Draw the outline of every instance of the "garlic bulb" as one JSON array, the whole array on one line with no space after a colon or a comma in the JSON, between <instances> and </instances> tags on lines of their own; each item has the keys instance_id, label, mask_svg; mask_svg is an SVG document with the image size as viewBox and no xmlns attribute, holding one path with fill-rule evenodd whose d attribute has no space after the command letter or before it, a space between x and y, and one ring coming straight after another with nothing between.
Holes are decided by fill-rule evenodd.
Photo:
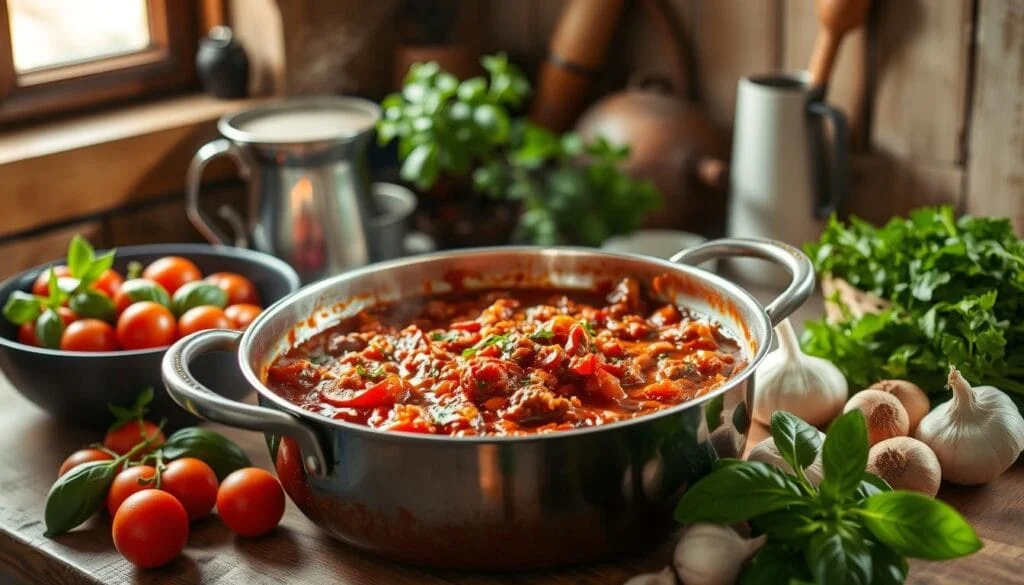
<instances>
[{"instance_id":1,"label":"garlic bulb","mask_svg":"<svg viewBox=\"0 0 1024 585\"><path fill-rule=\"evenodd\" d=\"M647 573L634 576L625 582L624 585L676 585L676 580L671 568L667 567L657 573Z\"/></svg>"},{"instance_id":2,"label":"garlic bulb","mask_svg":"<svg viewBox=\"0 0 1024 585\"><path fill-rule=\"evenodd\" d=\"M777 410L785 410L816 426L826 425L840 412L847 396L847 382L839 370L829 361L802 353L795 333L789 321L785 320L776 327L780 347L767 355L761 365L757 368L753 418L762 423L769 424L772 413Z\"/></svg>"},{"instance_id":3,"label":"garlic bulb","mask_svg":"<svg viewBox=\"0 0 1024 585\"><path fill-rule=\"evenodd\" d=\"M880 390L872 390L868 389L857 393L847 403L843 411L845 413L857 409L863 413L867 424L869 439L869 445L874 445L883 440L898 436L907 436L909 431L909 416L902 404L895 396Z\"/></svg>"},{"instance_id":4,"label":"garlic bulb","mask_svg":"<svg viewBox=\"0 0 1024 585\"><path fill-rule=\"evenodd\" d=\"M727 526L713 524L702 523L693 525L686 529L674 551L674 565L679 578L687 585L734 585L743 565L765 542L766 536L762 535L754 539L746 539Z\"/></svg>"},{"instance_id":5,"label":"garlic bulb","mask_svg":"<svg viewBox=\"0 0 1024 585\"><path fill-rule=\"evenodd\" d=\"M933 451L925 443L910 437L894 437L880 442L870 448L867 467L867 471L879 476L895 489L902 489L918 491L934 497L938 492L941 481L941 469L939 461Z\"/></svg>"},{"instance_id":6,"label":"garlic bulb","mask_svg":"<svg viewBox=\"0 0 1024 585\"><path fill-rule=\"evenodd\" d=\"M941 465L943 477L950 482L965 485L973 485L985 483L997 477L1012 465L1024 448L1024 419L1011 399L997 388L990 386L971 387L956 368L951 366L947 384L953 391L953 399L936 407L921 421L915 436L934 451Z\"/></svg>"},{"instance_id":7,"label":"garlic bulb","mask_svg":"<svg viewBox=\"0 0 1024 585\"><path fill-rule=\"evenodd\" d=\"M793 473L793 469L782 457L778 450L773 438L768 437L753 447L747 457L748 461L760 461L774 466L788 473ZM823 469L822 464L820 452L813 463L803 471L809 482L815 487L819 485L823 477ZM824 440L825 435L819 431L819 437Z\"/></svg>"},{"instance_id":8,"label":"garlic bulb","mask_svg":"<svg viewBox=\"0 0 1024 585\"><path fill-rule=\"evenodd\" d=\"M903 380L881 380L871 385L869 389L879 390L889 393L898 399L907 411L909 419L909 432L913 434L922 418L930 411L930 400L924 391L914 383Z\"/></svg>"}]
</instances>

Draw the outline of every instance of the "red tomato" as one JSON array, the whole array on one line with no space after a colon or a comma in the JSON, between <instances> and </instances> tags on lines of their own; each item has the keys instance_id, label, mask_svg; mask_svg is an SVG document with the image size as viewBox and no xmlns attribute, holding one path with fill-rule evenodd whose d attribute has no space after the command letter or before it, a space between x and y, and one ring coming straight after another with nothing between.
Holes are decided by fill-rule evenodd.
<instances>
[{"instance_id":1,"label":"red tomato","mask_svg":"<svg viewBox=\"0 0 1024 585\"><path fill-rule=\"evenodd\" d=\"M238 470L227 476L221 484L217 494L216 504L217 512L226 526L233 532L241 536L258 536L270 532L280 521L284 513L285 501L283 489L277 479L268 472L259 468L251 467Z\"/></svg>"},{"instance_id":2,"label":"red tomato","mask_svg":"<svg viewBox=\"0 0 1024 585\"><path fill-rule=\"evenodd\" d=\"M208 275L206 280L216 285L228 294L228 305L241 304L251 304L256 305L260 304L260 300L258 292L256 288L250 280L239 274L227 272L219 272Z\"/></svg>"},{"instance_id":3,"label":"red tomato","mask_svg":"<svg viewBox=\"0 0 1024 585\"><path fill-rule=\"evenodd\" d=\"M63 277L70 276L70 270L67 266L59 265L61 266L56 266L51 269L46 269L41 272L35 281L32 288L32 293L38 296L48 297L49 291L49 274L52 269L58 277Z\"/></svg>"},{"instance_id":4,"label":"red tomato","mask_svg":"<svg viewBox=\"0 0 1024 585\"><path fill-rule=\"evenodd\" d=\"M262 308L253 304L235 304L227 307L224 312L231 323L231 327L239 330L243 330L262 312Z\"/></svg>"},{"instance_id":5,"label":"red tomato","mask_svg":"<svg viewBox=\"0 0 1024 585\"><path fill-rule=\"evenodd\" d=\"M109 297L113 298L124 281L121 275L112 269L107 269L90 287L104 293Z\"/></svg>"},{"instance_id":6,"label":"red tomato","mask_svg":"<svg viewBox=\"0 0 1024 585\"><path fill-rule=\"evenodd\" d=\"M130 562L140 568L150 568L164 565L179 555L186 544L189 532L189 526L187 514L181 503L171 495L165 492L153 489L147 489L132 495L126 500L114 516L112 528L112 537L117 550Z\"/></svg>"},{"instance_id":7,"label":"red tomato","mask_svg":"<svg viewBox=\"0 0 1024 585\"><path fill-rule=\"evenodd\" d=\"M192 308L185 312L180 318L178 322L178 330L179 336L183 337L195 332L208 329L231 329L233 325L223 310L217 307L208 305L203 305Z\"/></svg>"},{"instance_id":8,"label":"red tomato","mask_svg":"<svg viewBox=\"0 0 1024 585\"><path fill-rule=\"evenodd\" d=\"M61 337L60 344L60 349L67 351L84 351L88 352L113 351L118 350L117 337L115 331L108 323L97 319L82 319L74 322L67 326Z\"/></svg>"},{"instance_id":9,"label":"red tomato","mask_svg":"<svg viewBox=\"0 0 1024 585\"><path fill-rule=\"evenodd\" d=\"M208 515L216 503L218 487L216 475L210 466L197 458L182 458L169 463L162 474L161 488L175 497L184 507L190 521L195 521Z\"/></svg>"},{"instance_id":10,"label":"red tomato","mask_svg":"<svg viewBox=\"0 0 1024 585\"><path fill-rule=\"evenodd\" d=\"M131 305L119 316L117 323L117 336L122 348L128 350L168 346L175 341L177 328L173 314L164 306L152 301L142 301Z\"/></svg>"},{"instance_id":11,"label":"red tomato","mask_svg":"<svg viewBox=\"0 0 1024 585\"><path fill-rule=\"evenodd\" d=\"M164 443L165 436L157 425L149 421L130 421L107 432L103 441L104 447L120 455L127 453L136 445L145 439L152 439L149 449L142 451L147 452Z\"/></svg>"},{"instance_id":12,"label":"red tomato","mask_svg":"<svg viewBox=\"0 0 1024 585\"><path fill-rule=\"evenodd\" d=\"M30 321L19 326L17 338L19 342L28 345L39 347L40 344L35 334L35 321ZM66 307L58 307L57 311L65 327L69 326L70 324L78 319L77 315L70 309Z\"/></svg>"},{"instance_id":13,"label":"red tomato","mask_svg":"<svg viewBox=\"0 0 1024 585\"><path fill-rule=\"evenodd\" d=\"M144 269L142 276L147 279L154 280L163 286L169 294L173 294L179 287L189 282L199 280L203 277L198 267L193 262L181 257L169 256L158 259Z\"/></svg>"},{"instance_id":14,"label":"red tomato","mask_svg":"<svg viewBox=\"0 0 1024 585\"><path fill-rule=\"evenodd\" d=\"M125 468L116 475L109 488L106 501L108 513L113 517L127 498L140 491L153 488L153 482L140 483L140 480L150 480L155 477L156 469L149 465L138 465Z\"/></svg>"},{"instance_id":15,"label":"red tomato","mask_svg":"<svg viewBox=\"0 0 1024 585\"><path fill-rule=\"evenodd\" d=\"M99 449L91 448L76 451L67 457L59 468L58 477L61 477L72 469L84 463L99 461L106 461L113 460L114 456L107 452Z\"/></svg>"}]
</instances>

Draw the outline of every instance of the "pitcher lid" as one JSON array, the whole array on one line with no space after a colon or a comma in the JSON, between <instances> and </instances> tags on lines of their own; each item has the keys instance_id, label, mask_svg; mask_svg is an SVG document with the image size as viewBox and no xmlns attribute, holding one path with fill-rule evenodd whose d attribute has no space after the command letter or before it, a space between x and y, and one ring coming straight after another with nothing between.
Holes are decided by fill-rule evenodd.
<instances>
[{"instance_id":1,"label":"pitcher lid","mask_svg":"<svg viewBox=\"0 0 1024 585\"><path fill-rule=\"evenodd\" d=\"M218 123L218 131L227 138L240 143L276 145L312 144L316 143L348 141L371 131L380 117L380 108L374 103L366 99L338 96L319 96L286 99L224 116Z\"/></svg>"}]
</instances>

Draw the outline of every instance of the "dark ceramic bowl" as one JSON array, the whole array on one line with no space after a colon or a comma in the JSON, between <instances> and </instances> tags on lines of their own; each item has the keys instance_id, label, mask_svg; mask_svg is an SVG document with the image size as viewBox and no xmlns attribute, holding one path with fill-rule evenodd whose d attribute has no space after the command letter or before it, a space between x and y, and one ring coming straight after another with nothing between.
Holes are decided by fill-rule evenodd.
<instances>
[{"instance_id":1,"label":"dark ceramic bowl","mask_svg":"<svg viewBox=\"0 0 1024 585\"><path fill-rule=\"evenodd\" d=\"M196 419L174 403L162 389L161 362L167 348L106 352L73 352L33 347L16 342L17 328L0 316L0 369L17 391L43 409L60 419L83 426L102 429L112 421L107 404L129 406L142 388L151 387L156 391L149 417L158 421L166 417L170 428L192 424ZM123 275L129 262L137 261L145 265L163 256L182 256L194 262L204 274L221 271L237 272L249 278L258 289L264 308L299 288L299 277L285 262L266 254L232 247L217 247L201 244L160 244L118 248L114 267ZM214 353L194 365L193 373L210 386L235 393L237 398L250 391L229 353ZM29 291L40 271L54 264L64 264L66 260L61 259L26 271L0 283L0 305L16 290Z\"/></svg>"}]
</instances>

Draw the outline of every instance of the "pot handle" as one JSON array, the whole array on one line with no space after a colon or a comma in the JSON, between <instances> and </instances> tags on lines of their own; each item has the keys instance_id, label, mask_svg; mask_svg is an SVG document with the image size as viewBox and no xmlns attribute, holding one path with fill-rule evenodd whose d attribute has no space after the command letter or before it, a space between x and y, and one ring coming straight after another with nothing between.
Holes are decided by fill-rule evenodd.
<instances>
[{"instance_id":1,"label":"pot handle","mask_svg":"<svg viewBox=\"0 0 1024 585\"><path fill-rule=\"evenodd\" d=\"M292 437L299 445L304 456L304 464L309 474L322 477L327 473L326 460L316 434L292 415L276 410L229 400L201 384L191 374L189 366L198 356L215 351L237 351L242 332L218 329L197 332L178 341L167 350L162 362L162 377L169 395L177 404L198 417L230 426Z\"/></svg>"},{"instance_id":2,"label":"pot handle","mask_svg":"<svg viewBox=\"0 0 1024 585\"><path fill-rule=\"evenodd\" d=\"M225 218L236 232L234 238L229 238L206 214L199 205L200 189L203 171L211 161L222 156L227 156L235 161L243 178L249 178L250 170L238 146L226 139L220 138L211 141L199 148L192 160L186 173L186 214L193 226L210 242L215 245L229 245L233 242L237 247L247 247L247 239L244 229L239 230L239 215L234 209L224 206L219 213Z\"/></svg>"},{"instance_id":3,"label":"pot handle","mask_svg":"<svg viewBox=\"0 0 1024 585\"><path fill-rule=\"evenodd\" d=\"M774 327L789 316L805 303L814 291L815 283L815 272L810 259L802 252L789 244L764 238L727 238L713 241L678 252L671 258L671 262L696 265L706 261L735 256L757 258L770 261L782 266L791 274L791 281L785 290L764 308Z\"/></svg>"}]
</instances>

